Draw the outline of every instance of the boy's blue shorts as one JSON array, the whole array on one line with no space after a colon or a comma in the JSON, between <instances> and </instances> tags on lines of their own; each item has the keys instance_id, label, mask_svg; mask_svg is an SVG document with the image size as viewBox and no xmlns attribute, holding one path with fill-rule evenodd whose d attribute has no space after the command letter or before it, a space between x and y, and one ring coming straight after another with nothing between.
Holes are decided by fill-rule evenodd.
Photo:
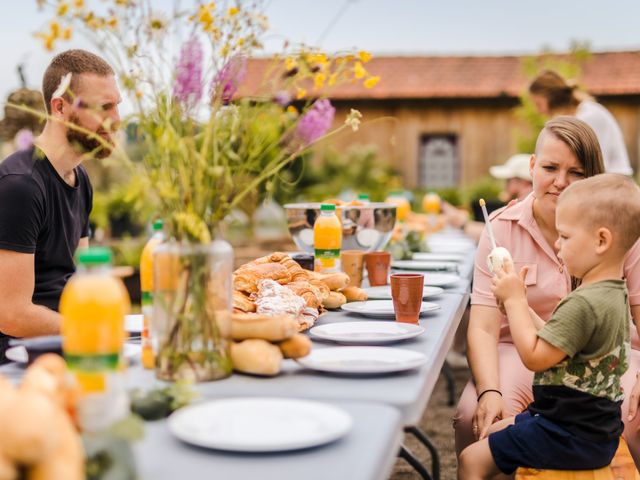
<instances>
[{"instance_id":1,"label":"boy's blue shorts","mask_svg":"<svg viewBox=\"0 0 640 480\"><path fill-rule=\"evenodd\" d=\"M587 470L600 468L609 465L618 447L619 439L606 442L594 442L582 439L569 432L551 421L539 415L532 416L528 411L515 416L515 424L488 436L489 445L493 459L499 469L506 474L512 474L519 467L526 467L540 469L575 470Z\"/></svg>"}]
</instances>

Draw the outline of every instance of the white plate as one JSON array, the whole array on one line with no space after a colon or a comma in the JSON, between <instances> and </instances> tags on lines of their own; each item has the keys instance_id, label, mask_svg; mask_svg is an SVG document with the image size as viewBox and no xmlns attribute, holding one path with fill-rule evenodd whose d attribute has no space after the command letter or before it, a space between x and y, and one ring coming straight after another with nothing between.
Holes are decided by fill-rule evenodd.
<instances>
[{"instance_id":1,"label":"white plate","mask_svg":"<svg viewBox=\"0 0 640 480\"><path fill-rule=\"evenodd\" d=\"M449 241L434 241L428 243L429 250L434 253L444 253L465 254L477 248L473 242L467 243L469 242Z\"/></svg>"},{"instance_id":2,"label":"white plate","mask_svg":"<svg viewBox=\"0 0 640 480\"><path fill-rule=\"evenodd\" d=\"M6 358L14 362L22 364L28 364L28 354L26 348L21 345L19 346L11 347L5 351ZM137 344L133 344L125 343L123 353L125 358L132 360L139 359L141 354L141 346Z\"/></svg>"},{"instance_id":3,"label":"white plate","mask_svg":"<svg viewBox=\"0 0 640 480\"><path fill-rule=\"evenodd\" d=\"M354 322L344 322L327 324L315 327L310 330L310 335L315 338L337 342L352 344L362 344L373 345L391 343L416 337L420 335L425 331L424 328L418 325L396 322L360 321Z\"/></svg>"},{"instance_id":4,"label":"white plate","mask_svg":"<svg viewBox=\"0 0 640 480\"><path fill-rule=\"evenodd\" d=\"M412 260L425 261L438 261L453 262L460 263L464 261L464 256L459 254L451 253L422 252L417 252L412 255Z\"/></svg>"},{"instance_id":5,"label":"white plate","mask_svg":"<svg viewBox=\"0 0 640 480\"><path fill-rule=\"evenodd\" d=\"M424 286L430 286L445 287L453 285L459 282L462 279L457 275L449 273L427 272L424 276ZM415 271L399 270L392 273L415 273Z\"/></svg>"},{"instance_id":6,"label":"white plate","mask_svg":"<svg viewBox=\"0 0 640 480\"><path fill-rule=\"evenodd\" d=\"M327 404L308 400L277 398L259 398L230 398L215 400L183 408L173 413L168 420L169 430L182 441L198 446L236 452L270 452L294 450L322 445L336 440L346 435L352 426L352 420L349 414L343 410Z\"/></svg>"},{"instance_id":7,"label":"white plate","mask_svg":"<svg viewBox=\"0 0 640 480\"><path fill-rule=\"evenodd\" d=\"M369 299L382 299L386 300L392 298L391 293L391 288L389 284L384 286L380 286L364 288L364 290L367 294ZM438 287L428 286L423 286L423 299L431 298L438 296L444 292L443 288Z\"/></svg>"},{"instance_id":8,"label":"white plate","mask_svg":"<svg viewBox=\"0 0 640 480\"><path fill-rule=\"evenodd\" d=\"M130 315L125 315L125 331L129 333L141 333L143 329L143 314L132 314Z\"/></svg>"},{"instance_id":9,"label":"white plate","mask_svg":"<svg viewBox=\"0 0 640 480\"><path fill-rule=\"evenodd\" d=\"M342 305L342 310L367 316L377 318L395 318L395 312L392 300L370 300L372 301L353 302ZM440 309L440 306L434 303L422 302L420 312L421 314Z\"/></svg>"},{"instance_id":10,"label":"white plate","mask_svg":"<svg viewBox=\"0 0 640 480\"><path fill-rule=\"evenodd\" d=\"M410 260L395 260L390 264L393 268L414 270L427 271L456 271L459 265L455 262L430 261Z\"/></svg>"},{"instance_id":11,"label":"white plate","mask_svg":"<svg viewBox=\"0 0 640 480\"><path fill-rule=\"evenodd\" d=\"M404 349L389 347L361 346L357 347L334 347L313 349L308 356L296 359L298 363L307 368L324 372L350 374L376 374L396 372L414 369L424 365L427 361L427 357L422 353Z\"/></svg>"}]
</instances>

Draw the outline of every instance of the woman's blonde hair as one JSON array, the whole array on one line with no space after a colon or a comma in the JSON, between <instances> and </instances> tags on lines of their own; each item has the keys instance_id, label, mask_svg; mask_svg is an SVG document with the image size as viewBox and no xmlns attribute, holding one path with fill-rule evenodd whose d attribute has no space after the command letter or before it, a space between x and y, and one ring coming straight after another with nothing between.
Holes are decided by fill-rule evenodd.
<instances>
[{"instance_id":1,"label":"woman's blonde hair","mask_svg":"<svg viewBox=\"0 0 640 480\"><path fill-rule=\"evenodd\" d=\"M574 108L578 106L581 101L591 98L584 92L579 90L577 85L574 81L566 80L558 73L552 70L543 70L532 82L529 87L529 92L533 95L538 95L543 97L547 100L550 111L567 108Z\"/></svg>"}]
</instances>

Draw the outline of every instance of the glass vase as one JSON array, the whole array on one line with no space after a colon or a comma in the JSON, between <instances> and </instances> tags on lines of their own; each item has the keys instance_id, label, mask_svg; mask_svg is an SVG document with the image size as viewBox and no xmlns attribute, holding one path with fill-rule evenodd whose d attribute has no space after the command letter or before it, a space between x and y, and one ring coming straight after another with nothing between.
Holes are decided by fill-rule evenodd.
<instances>
[{"instance_id":1,"label":"glass vase","mask_svg":"<svg viewBox=\"0 0 640 480\"><path fill-rule=\"evenodd\" d=\"M196 244L169 242L158 246L154 255L154 292L153 319L151 323L151 339L156 361L156 377L168 381L187 380L199 382L220 379L230 375L232 368L229 351L229 345L232 302L233 249L226 241L217 240L208 244Z\"/></svg>"}]
</instances>

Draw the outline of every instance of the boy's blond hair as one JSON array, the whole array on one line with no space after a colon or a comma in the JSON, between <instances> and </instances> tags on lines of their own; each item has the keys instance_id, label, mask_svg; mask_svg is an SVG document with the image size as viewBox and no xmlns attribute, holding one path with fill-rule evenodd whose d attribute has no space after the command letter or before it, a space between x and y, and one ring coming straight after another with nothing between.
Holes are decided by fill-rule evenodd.
<instances>
[{"instance_id":1,"label":"boy's blond hair","mask_svg":"<svg viewBox=\"0 0 640 480\"><path fill-rule=\"evenodd\" d=\"M613 246L625 252L634 245L640 236L640 188L629 178L621 174L601 174L573 183L563 191L559 198L558 205L570 201L575 202L581 209L580 218L594 228L604 227L610 230L613 235Z\"/></svg>"}]
</instances>

